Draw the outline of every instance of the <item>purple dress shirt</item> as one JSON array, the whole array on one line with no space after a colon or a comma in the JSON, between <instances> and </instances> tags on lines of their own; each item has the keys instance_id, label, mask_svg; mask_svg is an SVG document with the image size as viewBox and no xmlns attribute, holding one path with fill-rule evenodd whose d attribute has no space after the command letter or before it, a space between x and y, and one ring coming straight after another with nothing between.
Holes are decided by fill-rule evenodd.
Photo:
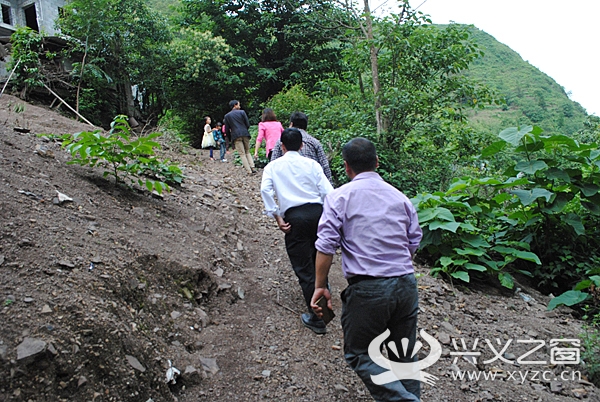
<instances>
[{"instance_id":1,"label":"purple dress shirt","mask_svg":"<svg viewBox=\"0 0 600 402\"><path fill-rule=\"evenodd\" d=\"M318 227L318 239L315 244L317 250L325 254L334 255L338 247L342 247L342 269L346 279L355 275L366 275L376 277L392 277L413 273L412 256L418 248L422 235L415 208L405 195L387 183L375 172L363 172L356 176L352 181L333 191L325 199L323 212Z\"/></svg>"}]
</instances>

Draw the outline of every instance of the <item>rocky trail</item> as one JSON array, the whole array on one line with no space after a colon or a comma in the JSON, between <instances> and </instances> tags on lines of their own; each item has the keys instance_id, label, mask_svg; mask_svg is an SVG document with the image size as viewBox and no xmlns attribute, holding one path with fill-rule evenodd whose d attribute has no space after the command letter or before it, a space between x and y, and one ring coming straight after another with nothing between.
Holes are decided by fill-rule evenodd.
<instances>
[{"instance_id":1,"label":"rocky trail","mask_svg":"<svg viewBox=\"0 0 600 402\"><path fill-rule=\"evenodd\" d=\"M0 324L0 401L309 401L334 400L351 402L372 400L359 378L344 364L339 295L345 286L337 256L330 278L337 315L325 335L316 335L300 324L303 299L284 249L283 235L272 220L263 215L259 190L261 174L247 175L239 165L209 161L207 151L186 148L174 141L164 140L164 156L179 164L187 177L182 186L161 197L117 187L102 176L102 170L65 164L70 159L57 143L35 136L44 133L60 134L91 129L47 109L29 105L19 118L27 123L30 133L14 132L15 118L8 108L20 100L6 95L0 98ZM418 267L420 298L419 327L439 340L443 357L424 371L437 377L434 385L423 385L422 401L600 401L600 391L588 381L583 367L558 358L579 349L570 342L551 343L553 339L576 340L582 325L567 308L546 312L548 299L522 282L518 293L480 284L469 289L428 276L426 268ZM171 365L181 373L169 384L166 376ZM58 192L73 200L60 202ZM430 353L426 342L421 355Z\"/></svg>"}]
</instances>

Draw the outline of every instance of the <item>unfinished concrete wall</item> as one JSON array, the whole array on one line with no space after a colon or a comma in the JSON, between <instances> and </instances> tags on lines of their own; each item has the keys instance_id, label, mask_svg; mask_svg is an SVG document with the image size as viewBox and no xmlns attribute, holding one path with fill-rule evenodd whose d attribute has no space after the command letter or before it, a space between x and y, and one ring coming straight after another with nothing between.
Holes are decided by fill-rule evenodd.
<instances>
[{"instance_id":1,"label":"unfinished concrete wall","mask_svg":"<svg viewBox=\"0 0 600 402\"><path fill-rule=\"evenodd\" d=\"M19 26L27 26L38 31L42 31L51 37L58 33L55 27L55 22L59 15L59 9L65 5L66 0L0 0L0 4L2 7L2 18L0 21L0 35L9 36L11 31L14 31Z\"/></svg>"}]
</instances>

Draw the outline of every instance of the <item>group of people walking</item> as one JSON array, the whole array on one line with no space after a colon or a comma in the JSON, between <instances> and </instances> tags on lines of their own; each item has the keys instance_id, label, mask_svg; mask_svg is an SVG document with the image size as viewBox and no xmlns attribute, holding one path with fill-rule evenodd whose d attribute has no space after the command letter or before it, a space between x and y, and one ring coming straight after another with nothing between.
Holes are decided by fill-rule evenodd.
<instances>
[{"instance_id":1,"label":"group of people walking","mask_svg":"<svg viewBox=\"0 0 600 402\"><path fill-rule=\"evenodd\" d=\"M266 156L270 161L272 152L277 144L284 129L282 125L277 119L273 110L269 108L264 109L261 120L258 126L258 134L255 147L254 158L250 155L250 140L251 136L249 132L250 123L247 114L241 108L241 103L237 100L232 100L229 104L231 111L225 115L222 125L219 121L213 130L211 126L211 118L207 116L205 120L204 132L202 144L202 148L208 148L210 159L214 161L213 151L216 147L220 147L220 160L226 162L225 156L227 150L230 146L238 152L244 168L248 173L255 173L254 159L258 159L258 151L264 139L266 143Z\"/></svg>"},{"instance_id":2,"label":"group of people walking","mask_svg":"<svg viewBox=\"0 0 600 402\"><path fill-rule=\"evenodd\" d=\"M369 346L373 340L388 330L390 334L387 345L389 359L401 363L414 363L418 358L410 353L416 342L418 303L417 287L412 259L423 236L415 208L404 194L385 182L376 171L378 163L375 145L365 138L354 138L342 147L342 155L345 170L350 182L336 189L332 186L332 174L327 157L320 142L307 133L308 116L301 112L294 112L290 117L289 128L284 129L271 109L265 109L259 126L254 155L257 159L259 146L265 140L268 163L263 170L260 189L266 215L273 218L285 237L286 251L301 288L306 310L301 315L301 324L318 334L326 334L327 326L323 318L324 309L333 309L328 276L336 251L341 248L343 274L349 285L341 293L342 309L341 320L344 336L344 355L347 362L359 376L377 401L420 401L420 382L416 379L400 379L382 384L373 382L373 378L387 370L373 362L369 355ZM223 125L218 124L212 132L215 144L221 147L221 160L225 160L226 138L239 154L244 168L249 173L255 173L253 156L249 153L250 139L248 117L236 99L230 102L231 111L224 116ZM404 345L408 339L409 353L399 356L390 344ZM207 118L205 133L210 131L210 119ZM320 301L326 300L326 308Z\"/></svg>"},{"instance_id":3,"label":"group of people walking","mask_svg":"<svg viewBox=\"0 0 600 402\"><path fill-rule=\"evenodd\" d=\"M419 245L422 235L416 211L409 199L401 192L385 182L376 172L378 160L374 143L364 138L354 138L341 148L345 171L351 181L335 190L332 185L329 164L320 142L306 132L308 120L305 114L296 111L290 118L290 128L283 130L281 137L271 151L271 162L264 168L261 184L261 194L265 208L265 214L275 219L278 228L285 233L285 243L287 254L300 285L306 306L306 312L301 315L301 323L317 334L327 333L327 327L323 318L323 305L317 302L324 297L328 309L333 309L328 276L337 249L342 249L342 270L349 286L341 293L342 307L341 321L344 334L344 353L346 361L359 376L377 401L420 401L420 382L415 379L400 379L383 384L375 384L371 378L386 371L372 361L368 352L370 343L387 330L391 331L388 341L394 341L396 345L404 345L407 339L412 350L416 342L418 303L417 287L412 259ZM403 363L414 363L418 358L410 354L397 356L388 348L389 359Z\"/></svg>"}]
</instances>

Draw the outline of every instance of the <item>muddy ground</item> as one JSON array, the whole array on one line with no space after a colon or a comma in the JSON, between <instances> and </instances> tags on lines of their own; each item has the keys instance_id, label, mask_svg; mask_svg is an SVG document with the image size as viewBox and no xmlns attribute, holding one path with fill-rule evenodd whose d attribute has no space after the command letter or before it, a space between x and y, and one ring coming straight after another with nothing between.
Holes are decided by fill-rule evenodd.
<instances>
[{"instance_id":1,"label":"muddy ground","mask_svg":"<svg viewBox=\"0 0 600 402\"><path fill-rule=\"evenodd\" d=\"M119 188L102 176L102 170L65 164L70 159L58 143L35 136L44 133L60 134L92 129L46 108L27 105L23 113L10 112L20 100L4 94L0 100L0 334L0 401L317 401L321 400L372 401L360 380L344 363L339 294L345 286L337 256L330 276L337 316L325 336L316 335L301 325L302 295L285 253L283 236L273 221L263 216L259 190L261 174L247 175L239 165L209 161L207 152L187 148L172 139L164 139L164 156L178 163L187 177L182 185L160 198L138 189ZM546 312L547 298L520 281L517 293L482 284L469 289L428 276L426 267L419 267L420 312L419 327L442 343L442 358L424 371L437 377L435 385L423 385L422 401L600 401L600 391L587 380L585 366L559 358L580 349L571 342L551 344L552 339L577 339L582 324L568 309ZM182 373L174 384L165 382L169 362ZM57 200L58 191L74 200L62 203ZM464 373L495 378L456 378ZM30 128L30 133L15 132L14 126ZM480 356L463 356L464 348ZM429 354L427 342L420 355Z\"/></svg>"}]
</instances>

